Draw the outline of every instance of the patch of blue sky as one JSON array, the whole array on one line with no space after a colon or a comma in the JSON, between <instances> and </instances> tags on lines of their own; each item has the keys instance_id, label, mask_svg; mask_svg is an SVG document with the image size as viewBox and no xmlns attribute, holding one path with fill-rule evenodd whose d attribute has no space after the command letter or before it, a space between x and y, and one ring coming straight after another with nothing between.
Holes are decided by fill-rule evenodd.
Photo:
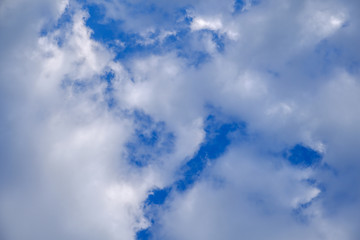
<instances>
[{"instance_id":1,"label":"patch of blue sky","mask_svg":"<svg viewBox=\"0 0 360 240\"><path fill-rule=\"evenodd\" d=\"M135 111L134 116L136 126L133 135L132 140L126 144L126 156L129 162L135 166L140 167L146 166L159 157L172 152L174 147L175 137L173 133L167 131L166 126L164 122L156 122L149 116L139 111Z\"/></svg>"},{"instance_id":2,"label":"patch of blue sky","mask_svg":"<svg viewBox=\"0 0 360 240\"><path fill-rule=\"evenodd\" d=\"M201 174L208 164L213 161L219 157L224 153L231 142L230 134L238 130L238 134L243 134L245 127L244 123L218 123L214 115L210 115L206 121L206 125L205 129L206 135L205 141L200 147L200 148L194 157L187 162L181 169L182 175L183 177L175 183L175 186L178 191L185 191L190 187L199 179Z\"/></svg>"},{"instance_id":3,"label":"patch of blue sky","mask_svg":"<svg viewBox=\"0 0 360 240\"><path fill-rule=\"evenodd\" d=\"M89 16L86 21L86 25L91 28L93 32L92 34L92 38L98 41L105 43L114 40L120 32L120 30L119 25L123 22L119 20L117 21L110 19L105 20L105 11L104 7L100 5L91 4L89 5L84 6L85 10L87 10L89 14Z\"/></svg>"},{"instance_id":4,"label":"patch of blue sky","mask_svg":"<svg viewBox=\"0 0 360 240\"><path fill-rule=\"evenodd\" d=\"M230 145L233 139L232 134L236 133L238 135L245 136L246 125L242 122L235 122L225 123L219 120L213 115L209 115L206 120L204 129L206 133L206 136L204 142L200 147L196 154L179 170L180 179L169 186L162 189L155 189L149 194L147 199L145 202L145 209L150 212L148 215L149 220L154 224L156 224L156 220L154 216L156 216L157 206L163 206L172 191L184 192L193 186L200 178L202 173L211 161L214 161L226 152L227 147ZM137 233L137 240L151 239L151 227L148 229L142 230Z\"/></svg>"},{"instance_id":5,"label":"patch of blue sky","mask_svg":"<svg viewBox=\"0 0 360 240\"><path fill-rule=\"evenodd\" d=\"M147 240L151 239L152 235L150 229L149 228L141 230L136 233L136 240Z\"/></svg>"},{"instance_id":6,"label":"patch of blue sky","mask_svg":"<svg viewBox=\"0 0 360 240\"><path fill-rule=\"evenodd\" d=\"M44 36L48 35L48 34L57 30L64 27L72 22L73 14L74 14L72 9L70 8L72 7L67 7L64 12L57 21L56 23L49 21L51 22L45 22L42 27L39 33L39 35L43 37ZM59 47L63 45L65 36L63 35L57 35L55 39Z\"/></svg>"},{"instance_id":7,"label":"patch of blue sky","mask_svg":"<svg viewBox=\"0 0 360 240\"><path fill-rule=\"evenodd\" d=\"M255 6L260 4L262 2L259 0L234 0L233 7L233 14L237 14L248 11L250 6Z\"/></svg>"},{"instance_id":8,"label":"patch of blue sky","mask_svg":"<svg viewBox=\"0 0 360 240\"><path fill-rule=\"evenodd\" d=\"M113 94L114 90L113 85L113 80L115 76L114 72L110 70L110 71L105 72L100 78L102 81L106 82L107 85L104 92L104 97L109 109L111 109L115 107L116 106L116 102L114 97Z\"/></svg>"},{"instance_id":9,"label":"patch of blue sky","mask_svg":"<svg viewBox=\"0 0 360 240\"><path fill-rule=\"evenodd\" d=\"M243 0L235 0L234 3L234 7L233 5L234 9L234 12L241 12L244 8L246 4L247 3Z\"/></svg>"},{"instance_id":10,"label":"patch of blue sky","mask_svg":"<svg viewBox=\"0 0 360 240\"><path fill-rule=\"evenodd\" d=\"M174 11L174 17L170 17L162 12L162 21L170 21L164 28L157 28L145 34L125 29L123 20L105 19L105 9L100 5L91 4L83 6L89 13L89 17L86 22L87 26L93 30L92 38L104 44L111 49L116 55L115 60L126 61L134 57L138 57L147 56L153 54L161 55L170 52L176 52L179 57L185 59L188 64L196 67L203 63L207 62L211 59L211 55L206 51L193 48L191 42L193 39L193 32L190 31L190 26L192 19L188 14L186 8L180 8ZM212 39L215 43L218 51L223 52L225 45L224 36L220 35L213 31L209 31L212 35ZM143 11L157 11L155 5L149 8L137 10L136 15ZM163 35L166 31L172 32L164 37Z\"/></svg>"},{"instance_id":11,"label":"patch of blue sky","mask_svg":"<svg viewBox=\"0 0 360 240\"><path fill-rule=\"evenodd\" d=\"M151 192L148 196L148 197L145 202L146 205L160 205L164 204L169 194L172 189L172 186L161 189L156 189Z\"/></svg>"},{"instance_id":12,"label":"patch of blue sky","mask_svg":"<svg viewBox=\"0 0 360 240\"><path fill-rule=\"evenodd\" d=\"M212 33L212 40L216 45L217 51L219 52L223 52L225 48L225 36L217 33L214 30Z\"/></svg>"},{"instance_id":13,"label":"patch of blue sky","mask_svg":"<svg viewBox=\"0 0 360 240\"><path fill-rule=\"evenodd\" d=\"M86 25L93 30L92 38L96 40L104 43L108 43L115 40L119 40L123 42L128 43L135 40L141 40L142 36L134 30L126 28L124 19L115 19L107 18L105 14L106 10L103 5L93 4L84 4L84 9L88 11L89 17L86 22ZM145 9L143 5L139 5L128 8L128 10L132 10L132 15L140 15L143 13L150 14L156 9L154 5L149 6ZM168 20L174 22L176 22L168 17L164 17L163 15L162 20ZM153 37L157 35L154 33ZM156 12L154 15L157 16Z\"/></svg>"},{"instance_id":14,"label":"patch of blue sky","mask_svg":"<svg viewBox=\"0 0 360 240\"><path fill-rule=\"evenodd\" d=\"M164 209L166 200L167 200L173 189L173 188L170 184L170 186L160 189L155 189L150 192L145 202L144 203L144 209L145 213L144 215L151 224L150 227L141 230L136 233L136 239L139 240L145 240L152 239L153 235L152 233L154 229L157 225L157 221L159 212L160 209Z\"/></svg>"},{"instance_id":15,"label":"patch of blue sky","mask_svg":"<svg viewBox=\"0 0 360 240\"><path fill-rule=\"evenodd\" d=\"M140 35L132 32L122 30L123 20L105 19L105 10L102 5L90 4L83 7L88 11L89 15L86 24L92 31L91 38L101 43L113 50L116 55L116 59L124 59L136 53L145 51L145 48L138 42L143 39Z\"/></svg>"},{"instance_id":16,"label":"patch of blue sky","mask_svg":"<svg viewBox=\"0 0 360 240\"><path fill-rule=\"evenodd\" d=\"M322 159L322 155L318 152L312 149L301 144L296 144L295 146L288 150L283 153L283 156L293 165L299 167L305 167L303 168L318 166L320 163Z\"/></svg>"}]
</instances>

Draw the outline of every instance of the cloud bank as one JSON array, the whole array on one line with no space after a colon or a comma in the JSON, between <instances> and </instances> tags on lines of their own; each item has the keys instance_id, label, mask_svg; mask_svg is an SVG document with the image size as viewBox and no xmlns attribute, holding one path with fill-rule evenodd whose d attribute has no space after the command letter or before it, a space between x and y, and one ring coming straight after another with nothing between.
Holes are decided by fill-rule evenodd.
<instances>
[{"instance_id":1,"label":"cloud bank","mask_svg":"<svg viewBox=\"0 0 360 240\"><path fill-rule=\"evenodd\" d=\"M354 0L309 0L298 2L283 0L190 1L64 0L4 1L0 2L0 213L0 238L5 240L60 239L125 239L292 239L355 240L360 238L360 191L356 184L360 179L359 145L360 139L360 111L357 106L360 101L359 64L360 60L359 3Z\"/></svg>"}]
</instances>

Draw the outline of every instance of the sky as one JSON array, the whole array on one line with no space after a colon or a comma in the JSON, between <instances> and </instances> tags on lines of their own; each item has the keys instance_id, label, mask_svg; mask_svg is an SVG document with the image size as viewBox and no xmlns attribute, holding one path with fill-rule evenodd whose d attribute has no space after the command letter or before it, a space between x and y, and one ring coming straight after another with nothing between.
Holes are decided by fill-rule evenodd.
<instances>
[{"instance_id":1,"label":"sky","mask_svg":"<svg viewBox=\"0 0 360 240\"><path fill-rule=\"evenodd\" d=\"M224 239L269 240L360 240L360 51L360 1L353 0L119 0L0 0L0 240L220 240Z\"/></svg>"}]
</instances>

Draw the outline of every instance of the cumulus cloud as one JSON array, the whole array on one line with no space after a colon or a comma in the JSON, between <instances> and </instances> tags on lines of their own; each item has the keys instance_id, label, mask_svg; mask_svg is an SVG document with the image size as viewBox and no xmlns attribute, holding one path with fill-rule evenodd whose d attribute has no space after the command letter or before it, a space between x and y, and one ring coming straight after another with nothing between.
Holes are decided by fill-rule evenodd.
<instances>
[{"instance_id":1,"label":"cumulus cloud","mask_svg":"<svg viewBox=\"0 0 360 240\"><path fill-rule=\"evenodd\" d=\"M0 96L1 124L0 151L0 237L11 240L36 239L250 239L358 239L360 235L358 228L360 191L353 184L359 181L359 171L360 113L356 104L360 101L359 70L359 51L356 46L359 36L358 1L307 1L297 2L282 0L260 1L116 1L37 1L4 1L0 2ZM245 132L232 132L211 146L226 146L214 157L203 151L212 134L221 136L221 124L241 123ZM181 191L175 185L186 174L194 174L194 182ZM151 203L148 195L166 189L162 205ZM191 161L191 171L182 171Z\"/></svg>"}]
</instances>

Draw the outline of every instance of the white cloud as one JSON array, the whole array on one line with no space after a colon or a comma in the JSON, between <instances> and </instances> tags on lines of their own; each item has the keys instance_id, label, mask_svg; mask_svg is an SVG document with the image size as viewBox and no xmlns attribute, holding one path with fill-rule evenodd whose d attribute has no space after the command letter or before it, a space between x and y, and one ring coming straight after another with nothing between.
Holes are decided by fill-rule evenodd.
<instances>
[{"instance_id":1,"label":"white cloud","mask_svg":"<svg viewBox=\"0 0 360 240\"><path fill-rule=\"evenodd\" d=\"M276 159L264 158L251 151L258 151L258 149L250 149L246 146L233 146L233 148L213 166L199 184L187 193L178 196L166 207L170 209L165 211L159 223L165 226L159 229L159 236L164 236L164 239L215 239L236 237L251 239L261 239L265 238L276 239L316 239L327 234L327 230L313 226L324 220L315 218L312 211L317 209L308 208L304 216L296 216L293 211L301 204L309 203L319 194L320 190L306 184L304 180L314 175L309 171L297 170L282 164ZM309 218L309 224L298 222L301 217Z\"/></svg>"},{"instance_id":2,"label":"white cloud","mask_svg":"<svg viewBox=\"0 0 360 240\"><path fill-rule=\"evenodd\" d=\"M307 1L306 6L300 17L299 21L301 21L303 26L302 33L304 42L315 40L320 40L324 38L328 37L338 31L346 21L347 17L346 10L339 4L333 1L328 4L324 5L319 1Z\"/></svg>"},{"instance_id":3,"label":"white cloud","mask_svg":"<svg viewBox=\"0 0 360 240\"><path fill-rule=\"evenodd\" d=\"M132 239L136 231L147 226L148 222L143 216L141 203L146 198L148 190L159 181L157 176L151 173L152 169L146 169L139 177L122 157L124 145L131 134L133 126L130 120L109 112L103 95L106 87L99 78L111 61L112 54L99 44L90 39L90 31L84 24L84 12L78 11L73 17L72 22L57 30L32 42L32 48L26 50L13 69L20 74L2 72L3 85L17 84L12 91L18 92L15 96L3 95L3 100L11 102L11 108L5 108L1 123L11 125L11 129L5 130L9 137L6 144L9 148L0 150L9 157L9 169L4 169L12 172L5 181L9 185L0 198L0 221L6 238L15 240L28 239L117 239L119 235L127 239ZM76 80L85 86L81 91L76 91ZM63 44L57 45L58 36L62 37ZM20 181L30 178L29 182Z\"/></svg>"},{"instance_id":4,"label":"white cloud","mask_svg":"<svg viewBox=\"0 0 360 240\"><path fill-rule=\"evenodd\" d=\"M194 31L203 30L201 29L216 30L214 31L221 29L222 27L222 23L220 19L214 19L206 20L200 17L195 17L192 22L191 25L191 29Z\"/></svg>"},{"instance_id":5,"label":"white cloud","mask_svg":"<svg viewBox=\"0 0 360 240\"><path fill-rule=\"evenodd\" d=\"M175 195L161 212L159 226L155 225L155 237L169 239L231 239L235 236L258 239L335 239L356 240L360 235L357 228L360 191L352 184L359 181L359 171L360 113L357 106L360 94L358 65L359 59L357 46L359 19L356 14L360 5L355 1L315 1L293 2L281 0L265 1L244 11L238 14L233 14L233 1L151 1L157 8L153 13L135 14L136 6L145 6L143 2L108 1L104 3L107 19L123 20L121 30L139 34L149 41L151 33L158 32L156 40L161 42L169 36L178 34L178 26L171 25L177 20L165 22L161 11L171 14L179 7L191 8L192 22L188 24L189 51L203 51L211 55L210 59L196 66L190 65L185 57L179 57L179 49L160 54L150 54L114 62L115 53L102 44L91 39L91 30L85 24L88 14L73 2L40 0L30 3L23 1L4 1L0 3L1 58L0 63L1 126L0 149L3 160L0 181L2 192L0 199L0 228L9 239L133 239L137 231L150 225L144 214L143 203L152 187L166 187L176 180L175 174L181 165L195 153L204 138L203 121L210 112L205 106L212 105L227 118L246 122L248 138L242 142L233 144L227 153L206 169L205 174L188 192ZM151 116L155 122L164 122L168 131L175 135L174 151L158 157L154 163L142 168L135 168L124 158L125 144L131 139L136 124L129 114L137 109ZM328 166L315 168L296 168L277 155L299 143L323 153L323 162ZM52 26L67 7L71 8L72 20L42 36L39 34L44 25ZM116 106L108 108L106 94L107 83L100 78L107 70L114 73L113 90ZM218 52L214 39L203 29L227 36L223 52ZM303 204L309 204L298 216L293 214ZM306 179L313 179L317 182L311 186ZM336 57L328 57L333 50ZM301 216L309 222L301 223ZM318 50L325 47L324 53Z\"/></svg>"}]
</instances>

